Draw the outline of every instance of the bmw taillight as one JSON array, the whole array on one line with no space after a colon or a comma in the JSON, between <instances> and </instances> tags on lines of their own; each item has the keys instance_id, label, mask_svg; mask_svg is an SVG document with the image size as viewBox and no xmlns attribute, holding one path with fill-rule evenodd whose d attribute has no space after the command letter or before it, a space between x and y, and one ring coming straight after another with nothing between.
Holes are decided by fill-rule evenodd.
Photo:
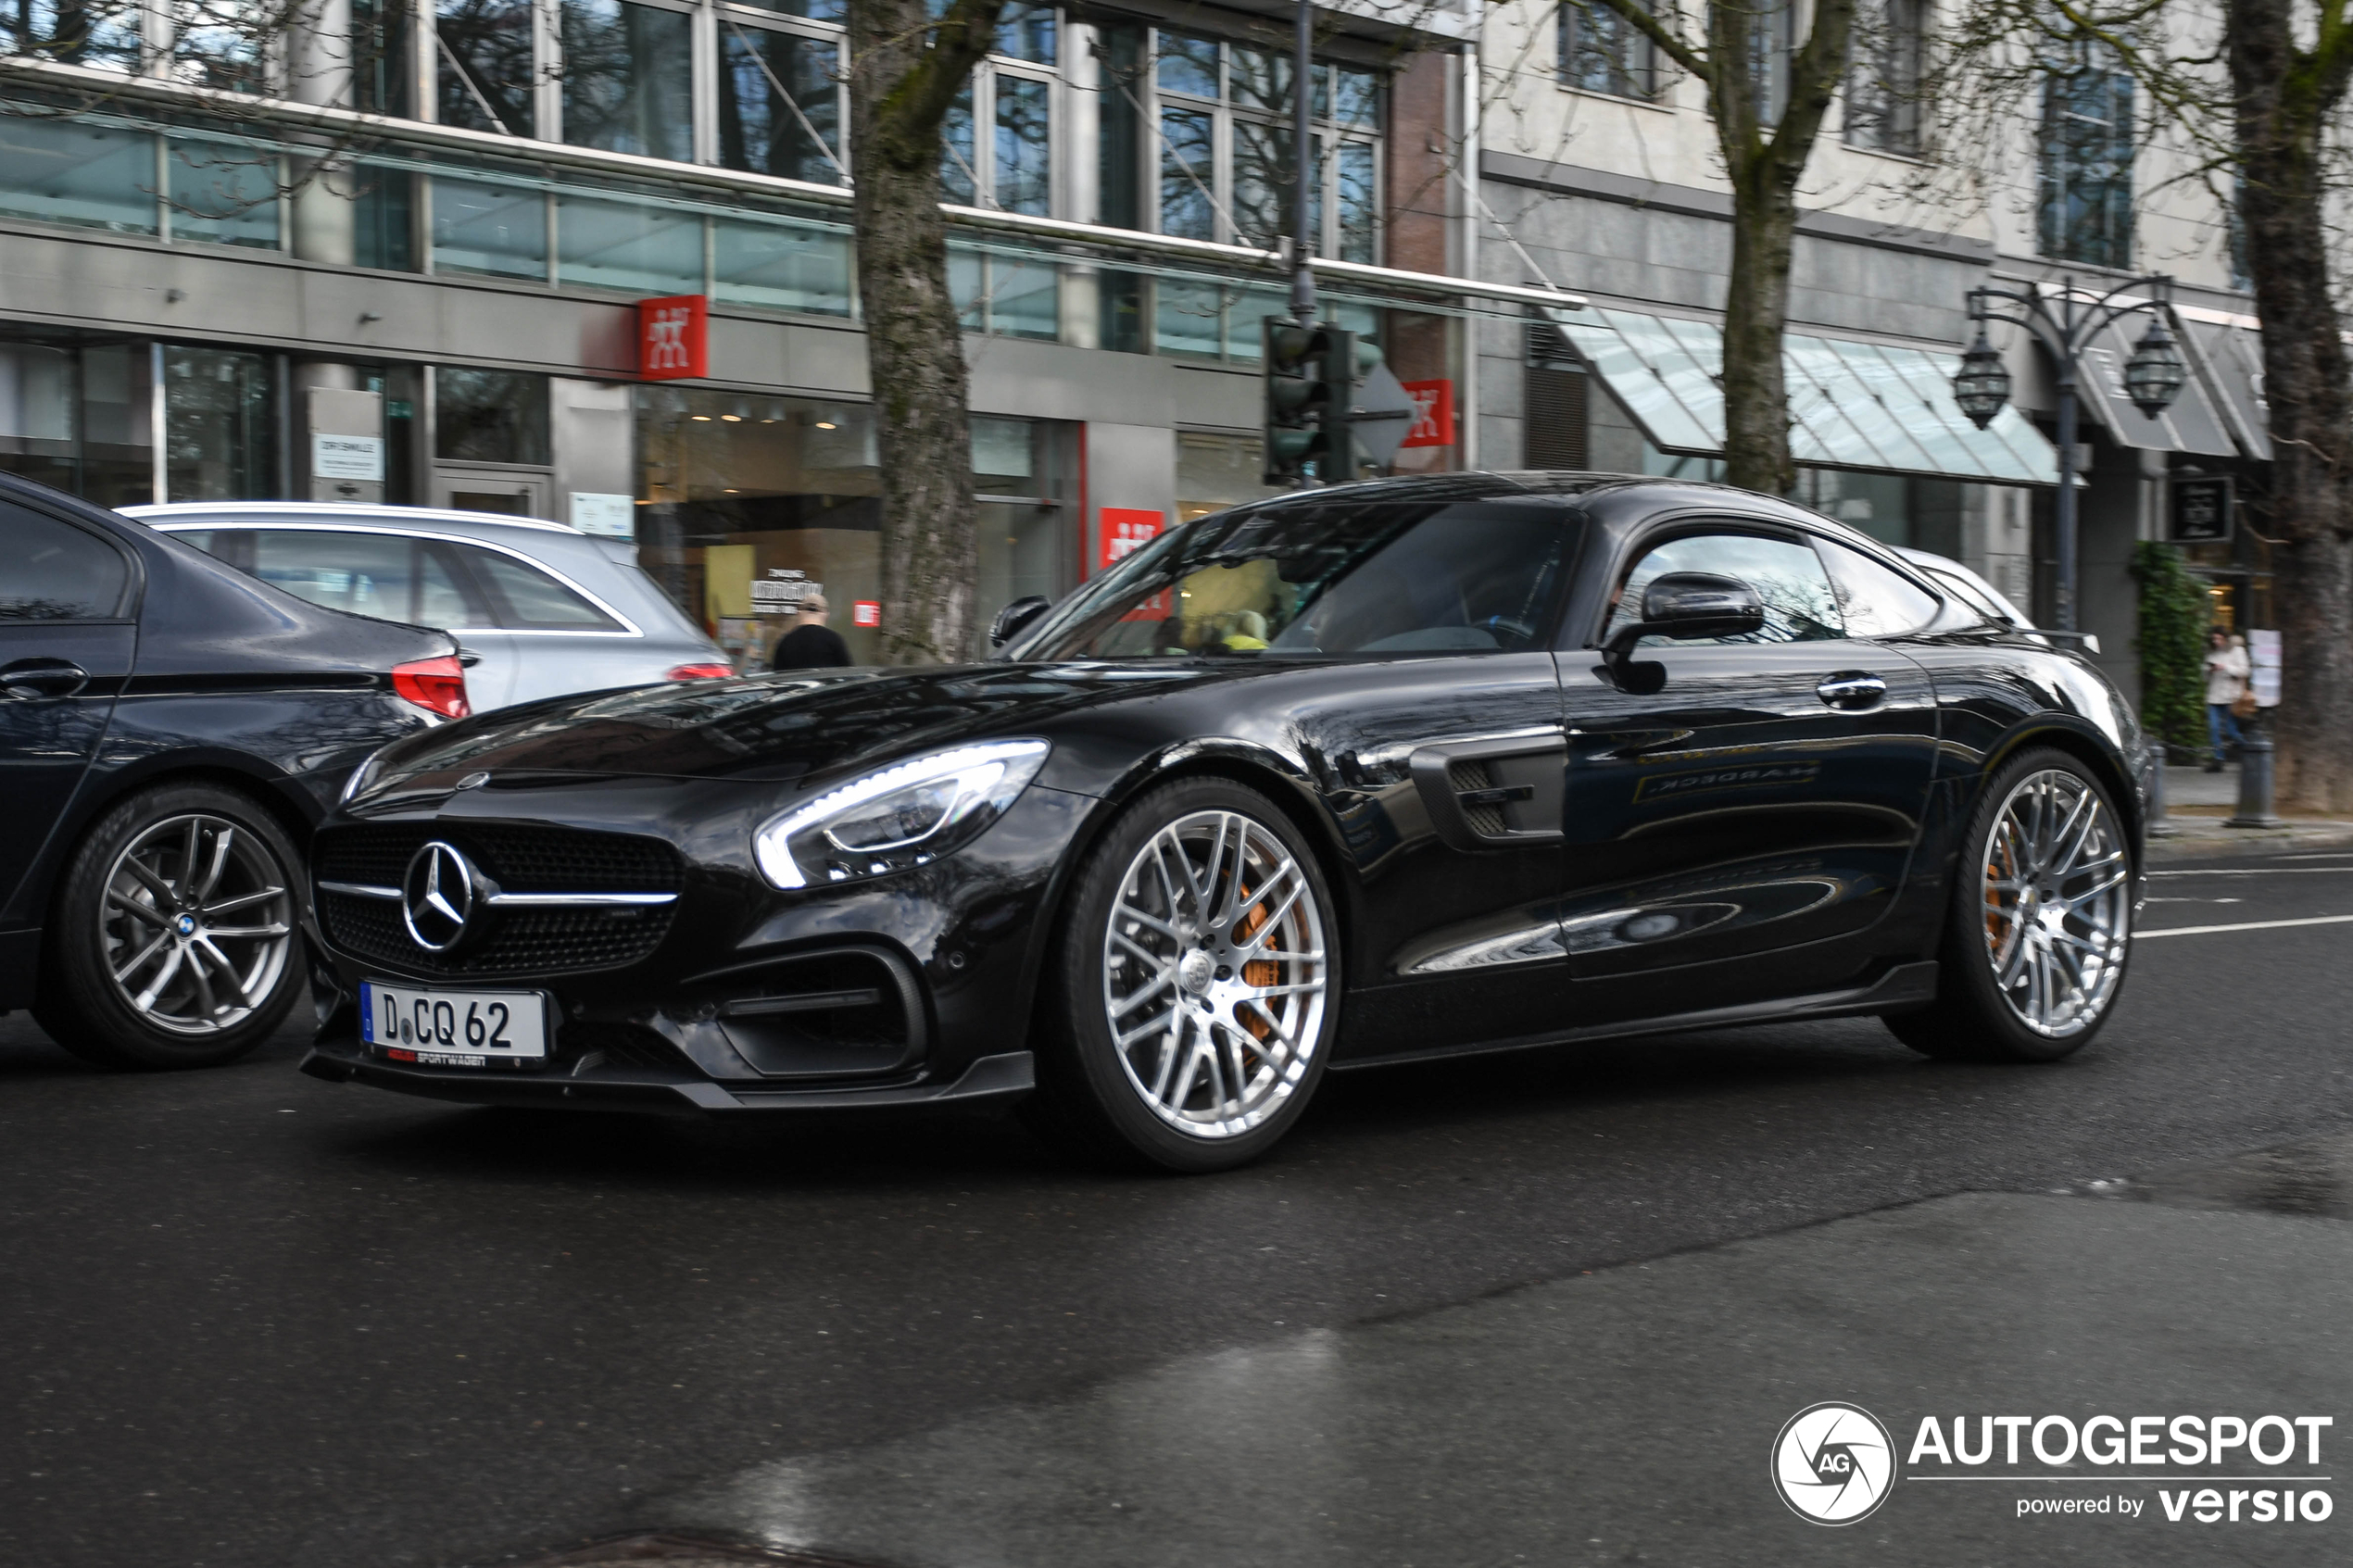
<instances>
[{"instance_id":1,"label":"bmw taillight","mask_svg":"<svg viewBox=\"0 0 2353 1568\"><path fill-rule=\"evenodd\" d=\"M736 673L732 665L722 662L697 662L679 665L667 671L665 678L671 681L731 678Z\"/></svg>"},{"instance_id":2,"label":"bmw taillight","mask_svg":"<svg viewBox=\"0 0 2353 1568\"><path fill-rule=\"evenodd\" d=\"M396 694L405 700L445 719L462 719L471 715L472 710L466 689L463 667L455 656L444 656L397 664L390 674Z\"/></svg>"}]
</instances>

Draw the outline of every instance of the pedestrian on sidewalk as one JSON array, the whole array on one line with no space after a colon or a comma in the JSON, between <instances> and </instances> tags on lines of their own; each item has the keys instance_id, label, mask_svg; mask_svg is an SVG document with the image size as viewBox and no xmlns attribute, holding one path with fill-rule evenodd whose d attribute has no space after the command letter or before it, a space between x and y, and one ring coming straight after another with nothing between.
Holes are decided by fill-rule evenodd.
<instances>
[{"instance_id":1,"label":"pedestrian on sidewalk","mask_svg":"<svg viewBox=\"0 0 2353 1568\"><path fill-rule=\"evenodd\" d=\"M777 671L849 666L852 662L845 640L826 624L830 608L822 595L809 594L800 600L798 624L778 640L774 652L771 668Z\"/></svg>"},{"instance_id":2,"label":"pedestrian on sidewalk","mask_svg":"<svg viewBox=\"0 0 2353 1568\"><path fill-rule=\"evenodd\" d=\"M2207 676L2206 702L2208 715L2209 756L2205 771L2222 772L2225 731L2233 748L2245 743L2232 708L2246 690L2252 661L2242 639L2218 626L2210 632L2209 649L2204 660Z\"/></svg>"}]
</instances>

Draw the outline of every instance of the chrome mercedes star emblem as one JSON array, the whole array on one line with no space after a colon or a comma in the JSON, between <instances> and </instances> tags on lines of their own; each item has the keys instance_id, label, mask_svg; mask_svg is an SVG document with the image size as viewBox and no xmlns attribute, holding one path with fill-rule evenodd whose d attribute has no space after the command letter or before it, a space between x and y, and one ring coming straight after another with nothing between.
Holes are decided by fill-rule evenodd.
<instances>
[{"instance_id":1,"label":"chrome mercedes star emblem","mask_svg":"<svg viewBox=\"0 0 2353 1568\"><path fill-rule=\"evenodd\" d=\"M473 868L457 847L439 840L424 845L410 859L402 883L403 921L410 936L422 948L435 953L447 951L462 939L476 900L477 877Z\"/></svg>"}]
</instances>

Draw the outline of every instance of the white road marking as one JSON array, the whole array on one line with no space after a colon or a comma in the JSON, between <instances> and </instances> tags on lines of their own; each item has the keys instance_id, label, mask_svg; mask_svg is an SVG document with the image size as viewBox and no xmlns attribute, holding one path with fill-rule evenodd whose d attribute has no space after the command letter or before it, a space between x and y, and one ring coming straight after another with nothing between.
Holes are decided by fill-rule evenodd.
<instances>
[{"instance_id":1,"label":"white road marking","mask_svg":"<svg viewBox=\"0 0 2353 1568\"><path fill-rule=\"evenodd\" d=\"M2166 928L2138 931L2134 935L2136 940L2166 936L2323 925L2353 922L2353 914L2228 924L2217 924L2180 928Z\"/></svg>"},{"instance_id":2,"label":"white road marking","mask_svg":"<svg viewBox=\"0 0 2353 1568\"><path fill-rule=\"evenodd\" d=\"M2308 874L2330 874L2353 872L2353 866L2296 866L2279 868L2248 867L2245 868L2209 868L2156 871L2145 873L2152 877L2182 877L2206 875Z\"/></svg>"},{"instance_id":3,"label":"white road marking","mask_svg":"<svg viewBox=\"0 0 2353 1568\"><path fill-rule=\"evenodd\" d=\"M2353 851L2341 851L2339 852L2313 852L2280 856L2275 858L2284 860L2309 860L2336 859L2353 859Z\"/></svg>"}]
</instances>

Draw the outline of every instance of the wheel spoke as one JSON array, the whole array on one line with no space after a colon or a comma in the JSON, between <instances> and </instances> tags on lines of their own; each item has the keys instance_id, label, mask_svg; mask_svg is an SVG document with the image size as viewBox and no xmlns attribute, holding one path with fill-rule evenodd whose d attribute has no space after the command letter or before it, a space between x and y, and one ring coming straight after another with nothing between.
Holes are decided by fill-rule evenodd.
<instances>
[{"instance_id":1,"label":"wheel spoke","mask_svg":"<svg viewBox=\"0 0 2353 1568\"><path fill-rule=\"evenodd\" d=\"M1172 969L1164 968L1147 982L1124 997L1113 998L1111 1002L1111 1016L1115 1019L1125 1016L1175 984L1176 977Z\"/></svg>"},{"instance_id":2,"label":"wheel spoke","mask_svg":"<svg viewBox=\"0 0 2353 1568\"><path fill-rule=\"evenodd\" d=\"M1145 947L1126 934L1114 930L1110 935L1111 940L1156 970L1168 966L1169 960L1166 955L1155 953Z\"/></svg>"},{"instance_id":3,"label":"wheel spoke","mask_svg":"<svg viewBox=\"0 0 2353 1568\"><path fill-rule=\"evenodd\" d=\"M195 987L203 1016L209 1019L218 1017L221 1010L213 987L208 965L204 962L200 946L192 944L185 950L187 957L186 970Z\"/></svg>"},{"instance_id":4,"label":"wheel spoke","mask_svg":"<svg viewBox=\"0 0 2353 1568\"><path fill-rule=\"evenodd\" d=\"M1305 884L1302 879L1269 917L1259 926L1240 951L1242 958L1254 957L1279 931L1280 923L1305 892Z\"/></svg>"},{"instance_id":5,"label":"wheel spoke","mask_svg":"<svg viewBox=\"0 0 2353 1568\"><path fill-rule=\"evenodd\" d=\"M125 856L120 864L120 869L129 872L151 890L157 897L178 901L178 893L173 884L142 861L133 853Z\"/></svg>"},{"instance_id":6,"label":"wheel spoke","mask_svg":"<svg viewBox=\"0 0 2353 1568\"><path fill-rule=\"evenodd\" d=\"M278 886L270 886L258 890L215 902L208 902L204 907L204 912L209 918L215 918L245 909L253 905L281 897L284 894L285 889Z\"/></svg>"},{"instance_id":7,"label":"wheel spoke","mask_svg":"<svg viewBox=\"0 0 2353 1568\"><path fill-rule=\"evenodd\" d=\"M126 963L113 972L113 977L119 985L127 983L131 977L147 965L171 940L172 933L167 929L157 933L149 943Z\"/></svg>"},{"instance_id":8,"label":"wheel spoke","mask_svg":"<svg viewBox=\"0 0 2353 1568\"><path fill-rule=\"evenodd\" d=\"M217 886L225 869L232 847L235 831L232 826L222 825L215 831L213 851L200 880L192 887L191 896L200 906Z\"/></svg>"},{"instance_id":9,"label":"wheel spoke","mask_svg":"<svg viewBox=\"0 0 2353 1568\"><path fill-rule=\"evenodd\" d=\"M140 1011L152 1011L157 997L165 987L176 977L183 963L185 948L174 947L150 984L134 1000Z\"/></svg>"},{"instance_id":10,"label":"wheel spoke","mask_svg":"<svg viewBox=\"0 0 2353 1568\"><path fill-rule=\"evenodd\" d=\"M106 902L111 906L158 927L169 929L170 922L164 914L117 888L109 886L106 892Z\"/></svg>"},{"instance_id":11,"label":"wheel spoke","mask_svg":"<svg viewBox=\"0 0 2353 1568\"><path fill-rule=\"evenodd\" d=\"M245 927L208 927L206 935L208 939L222 939L244 940L270 938L287 935L292 928L283 923L272 923L267 925Z\"/></svg>"},{"instance_id":12,"label":"wheel spoke","mask_svg":"<svg viewBox=\"0 0 2353 1568\"><path fill-rule=\"evenodd\" d=\"M194 944L194 948L209 959L223 982L239 1006L250 1010L254 1004L234 965L212 942L208 936Z\"/></svg>"}]
</instances>

